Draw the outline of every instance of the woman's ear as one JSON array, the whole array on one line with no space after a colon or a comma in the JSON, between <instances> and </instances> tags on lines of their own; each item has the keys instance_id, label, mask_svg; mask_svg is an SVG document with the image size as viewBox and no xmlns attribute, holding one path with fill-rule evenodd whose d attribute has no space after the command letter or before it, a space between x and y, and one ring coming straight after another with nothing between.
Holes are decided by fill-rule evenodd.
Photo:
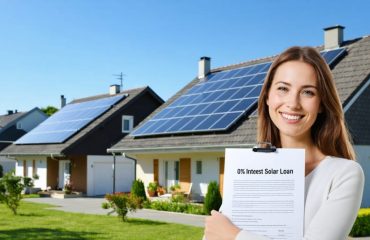
<instances>
[{"instance_id":1,"label":"woman's ear","mask_svg":"<svg viewBox=\"0 0 370 240\"><path fill-rule=\"evenodd\" d=\"M267 96L265 103L266 101L266 105L269 106L269 98Z\"/></svg>"}]
</instances>

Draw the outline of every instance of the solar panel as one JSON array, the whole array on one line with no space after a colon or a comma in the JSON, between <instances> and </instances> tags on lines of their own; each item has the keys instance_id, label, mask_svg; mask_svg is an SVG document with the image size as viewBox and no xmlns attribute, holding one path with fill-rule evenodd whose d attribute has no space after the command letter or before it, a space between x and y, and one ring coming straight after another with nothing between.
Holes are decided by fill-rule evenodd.
<instances>
[{"instance_id":1,"label":"solar panel","mask_svg":"<svg viewBox=\"0 0 370 240\"><path fill-rule=\"evenodd\" d=\"M109 97L101 99L93 100L79 103L69 104L64 107L15 142L15 144L29 144L52 143L61 143L65 141L84 127L99 116L105 112L113 105L122 99L126 95L119 95L117 96Z\"/></svg>"},{"instance_id":2,"label":"solar panel","mask_svg":"<svg viewBox=\"0 0 370 240\"><path fill-rule=\"evenodd\" d=\"M154 116L131 133L132 136L143 136L197 132L222 131L226 130L239 119L244 115L255 110L259 95L268 70L272 62L266 62L245 67L217 72L211 73L168 106ZM329 65L331 64L345 52L344 48L320 52Z\"/></svg>"},{"instance_id":3,"label":"solar panel","mask_svg":"<svg viewBox=\"0 0 370 240\"><path fill-rule=\"evenodd\" d=\"M340 48L336 49L327 51L323 51L322 50L321 55L326 61L329 66L333 64L336 60L346 52L345 48Z\"/></svg>"}]
</instances>

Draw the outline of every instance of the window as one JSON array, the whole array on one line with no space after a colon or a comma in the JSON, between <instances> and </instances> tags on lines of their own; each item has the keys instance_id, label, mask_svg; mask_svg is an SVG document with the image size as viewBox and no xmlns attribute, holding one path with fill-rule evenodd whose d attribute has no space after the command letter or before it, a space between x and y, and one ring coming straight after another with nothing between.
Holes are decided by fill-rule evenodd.
<instances>
[{"instance_id":1,"label":"window","mask_svg":"<svg viewBox=\"0 0 370 240\"><path fill-rule=\"evenodd\" d=\"M122 118L122 133L128 133L132 131L133 127L133 116L123 115Z\"/></svg>"},{"instance_id":2,"label":"window","mask_svg":"<svg viewBox=\"0 0 370 240\"><path fill-rule=\"evenodd\" d=\"M17 122L16 127L18 129L22 129L22 123L21 122Z\"/></svg>"},{"instance_id":3,"label":"window","mask_svg":"<svg viewBox=\"0 0 370 240\"><path fill-rule=\"evenodd\" d=\"M202 161L196 161L196 174L202 174Z\"/></svg>"}]
</instances>

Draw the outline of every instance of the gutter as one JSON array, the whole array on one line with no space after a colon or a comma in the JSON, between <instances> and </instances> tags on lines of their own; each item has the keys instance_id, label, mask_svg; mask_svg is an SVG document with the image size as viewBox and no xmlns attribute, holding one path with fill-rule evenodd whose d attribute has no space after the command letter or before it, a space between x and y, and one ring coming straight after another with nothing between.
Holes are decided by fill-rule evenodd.
<instances>
[{"instance_id":1,"label":"gutter","mask_svg":"<svg viewBox=\"0 0 370 240\"><path fill-rule=\"evenodd\" d=\"M60 157L65 157L65 155L58 153L43 153L45 154L41 153L40 154L32 153L18 153L14 154L4 153L0 153L0 156L12 157L21 156L49 156L49 154L51 158Z\"/></svg>"},{"instance_id":2,"label":"gutter","mask_svg":"<svg viewBox=\"0 0 370 240\"><path fill-rule=\"evenodd\" d=\"M109 153L121 153L125 154L128 153L132 154L149 153L161 153L182 152L189 152L210 151L215 151L213 152L224 151L226 147L227 148L252 148L255 144L246 143L246 144L224 145L209 145L187 146L165 147L159 147L137 148L113 148L107 149L108 154Z\"/></svg>"}]
</instances>

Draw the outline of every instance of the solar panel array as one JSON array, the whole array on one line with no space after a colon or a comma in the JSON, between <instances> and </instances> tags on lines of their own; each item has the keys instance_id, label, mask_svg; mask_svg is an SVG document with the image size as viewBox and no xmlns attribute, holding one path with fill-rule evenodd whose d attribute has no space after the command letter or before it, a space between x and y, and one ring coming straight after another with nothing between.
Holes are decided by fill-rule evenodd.
<instances>
[{"instance_id":1,"label":"solar panel array","mask_svg":"<svg viewBox=\"0 0 370 240\"><path fill-rule=\"evenodd\" d=\"M143 136L196 132L221 131L226 130L242 116L254 110L267 72L272 62L267 62L241 68L211 73L205 78L188 90L185 94L181 96L131 133L134 137ZM321 54L329 65L345 52L344 48L321 52Z\"/></svg>"},{"instance_id":2,"label":"solar panel array","mask_svg":"<svg viewBox=\"0 0 370 240\"><path fill-rule=\"evenodd\" d=\"M126 95L119 95L110 97L78 103L69 104L64 107L15 142L15 144L29 144L52 143L61 143L65 141L84 127L109 109L113 105L122 99Z\"/></svg>"}]
</instances>

